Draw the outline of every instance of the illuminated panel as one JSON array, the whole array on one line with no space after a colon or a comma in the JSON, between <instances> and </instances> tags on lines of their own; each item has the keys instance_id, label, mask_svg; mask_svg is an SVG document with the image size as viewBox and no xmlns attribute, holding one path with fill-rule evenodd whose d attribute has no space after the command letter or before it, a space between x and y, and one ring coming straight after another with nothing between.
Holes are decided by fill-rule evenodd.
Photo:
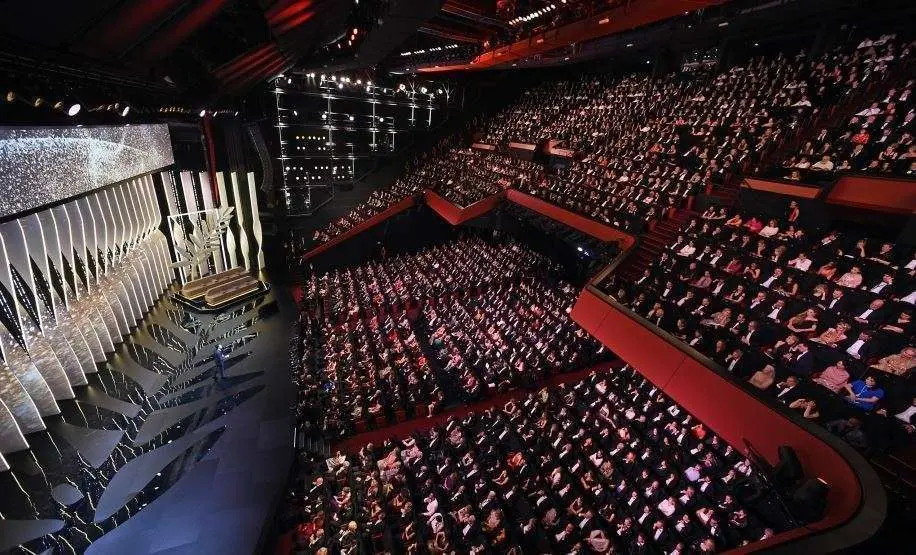
<instances>
[{"instance_id":1,"label":"illuminated panel","mask_svg":"<svg viewBox=\"0 0 916 555\"><path fill-rule=\"evenodd\" d=\"M0 128L0 181L4 187L4 194L0 199L0 217L8 216L58 202L129 178L168 166L174 162L167 125L132 125L127 126L95 127Z\"/></svg>"}]
</instances>

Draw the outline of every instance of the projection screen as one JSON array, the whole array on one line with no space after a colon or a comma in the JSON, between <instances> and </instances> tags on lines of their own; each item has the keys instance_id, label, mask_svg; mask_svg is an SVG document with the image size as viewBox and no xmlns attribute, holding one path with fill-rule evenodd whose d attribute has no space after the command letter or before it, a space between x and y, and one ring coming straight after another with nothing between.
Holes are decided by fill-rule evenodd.
<instances>
[{"instance_id":1,"label":"projection screen","mask_svg":"<svg viewBox=\"0 0 916 555\"><path fill-rule=\"evenodd\" d=\"M61 201L101 187L166 167L174 163L167 124L115 126L0 128L0 218L9 216Z\"/></svg>"}]
</instances>

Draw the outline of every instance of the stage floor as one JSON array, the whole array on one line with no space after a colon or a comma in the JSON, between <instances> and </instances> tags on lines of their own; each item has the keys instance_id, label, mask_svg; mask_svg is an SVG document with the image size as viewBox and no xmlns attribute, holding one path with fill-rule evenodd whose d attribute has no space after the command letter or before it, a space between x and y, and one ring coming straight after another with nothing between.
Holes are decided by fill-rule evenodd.
<instances>
[{"instance_id":1,"label":"stage floor","mask_svg":"<svg viewBox=\"0 0 916 555\"><path fill-rule=\"evenodd\" d=\"M90 384L77 390L75 400L61 402L62 415L46 419L48 430L27 436L32 449L5 456L12 470L0 473L0 553L22 544L34 553L153 554L248 554L257 551L264 526L272 520L275 506L287 482L293 449L295 391L289 383L288 341L296 310L287 289L279 286L262 297L214 314L192 314L166 295L89 380ZM215 382L212 356L217 343L231 347L225 378Z\"/></svg>"}]
</instances>

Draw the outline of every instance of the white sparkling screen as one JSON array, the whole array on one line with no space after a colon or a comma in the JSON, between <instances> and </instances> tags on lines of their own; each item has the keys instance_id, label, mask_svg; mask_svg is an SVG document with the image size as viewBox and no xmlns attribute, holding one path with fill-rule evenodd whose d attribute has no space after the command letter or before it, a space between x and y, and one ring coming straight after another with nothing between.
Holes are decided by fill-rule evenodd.
<instances>
[{"instance_id":1,"label":"white sparkling screen","mask_svg":"<svg viewBox=\"0 0 916 555\"><path fill-rule=\"evenodd\" d=\"M171 165L174 161L167 124L143 125L73 127L36 127L22 128L0 127L0 218L53 203Z\"/></svg>"}]
</instances>

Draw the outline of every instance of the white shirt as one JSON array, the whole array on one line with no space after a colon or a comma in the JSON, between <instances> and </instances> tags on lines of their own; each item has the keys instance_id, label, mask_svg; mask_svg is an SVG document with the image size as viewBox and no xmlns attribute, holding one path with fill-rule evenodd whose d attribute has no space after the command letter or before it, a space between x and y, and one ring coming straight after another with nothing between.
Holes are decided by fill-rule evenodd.
<instances>
[{"instance_id":1,"label":"white shirt","mask_svg":"<svg viewBox=\"0 0 916 555\"><path fill-rule=\"evenodd\" d=\"M667 498L659 503L658 506L659 511L663 513L665 516L670 517L675 512L676 508L675 504Z\"/></svg>"},{"instance_id":2,"label":"white shirt","mask_svg":"<svg viewBox=\"0 0 916 555\"><path fill-rule=\"evenodd\" d=\"M876 293L880 293L888 284L884 281L880 282L870 289L871 292Z\"/></svg>"},{"instance_id":3,"label":"white shirt","mask_svg":"<svg viewBox=\"0 0 916 555\"><path fill-rule=\"evenodd\" d=\"M768 318L775 320L778 319L778 314L782 307L778 307L780 308L775 308L769 313Z\"/></svg>"},{"instance_id":4,"label":"white shirt","mask_svg":"<svg viewBox=\"0 0 916 555\"><path fill-rule=\"evenodd\" d=\"M798 270L808 271L811 265L811 260L807 258L803 259L795 259L794 264L791 265Z\"/></svg>"},{"instance_id":5,"label":"white shirt","mask_svg":"<svg viewBox=\"0 0 916 555\"><path fill-rule=\"evenodd\" d=\"M906 423L910 423L910 419L916 412L916 406L912 405L905 410L895 415L895 417L902 421Z\"/></svg>"},{"instance_id":6,"label":"white shirt","mask_svg":"<svg viewBox=\"0 0 916 555\"><path fill-rule=\"evenodd\" d=\"M862 319L867 319L873 311L871 308L868 308L859 315L858 317Z\"/></svg>"},{"instance_id":7,"label":"white shirt","mask_svg":"<svg viewBox=\"0 0 916 555\"><path fill-rule=\"evenodd\" d=\"M773 275L762 283L762 286L768 288L776 281L777 277Z\"/></svg>"},{"instance_id":8,"label":"white shirt","mask_svg":"<svg viewBox=\"0 0 916 555\"><path fill-rule=\"evenodd\" d=\"M861 339L857 339L856 341L847 348L846 352L854 357L858 357L858 353L859 349L863 346L865 342Z\"/></svg>"},{"instance_id":9,"label":"white shirt","mask_svg":"<svg viewBox=\"0 0 916 555\"><path fill-rule=\"evenodd\" d=\"M904 302L911 304L916 304L916 290L915 290L909 294L905 297L900 300Z\"/></svg>"}]
</instances>

